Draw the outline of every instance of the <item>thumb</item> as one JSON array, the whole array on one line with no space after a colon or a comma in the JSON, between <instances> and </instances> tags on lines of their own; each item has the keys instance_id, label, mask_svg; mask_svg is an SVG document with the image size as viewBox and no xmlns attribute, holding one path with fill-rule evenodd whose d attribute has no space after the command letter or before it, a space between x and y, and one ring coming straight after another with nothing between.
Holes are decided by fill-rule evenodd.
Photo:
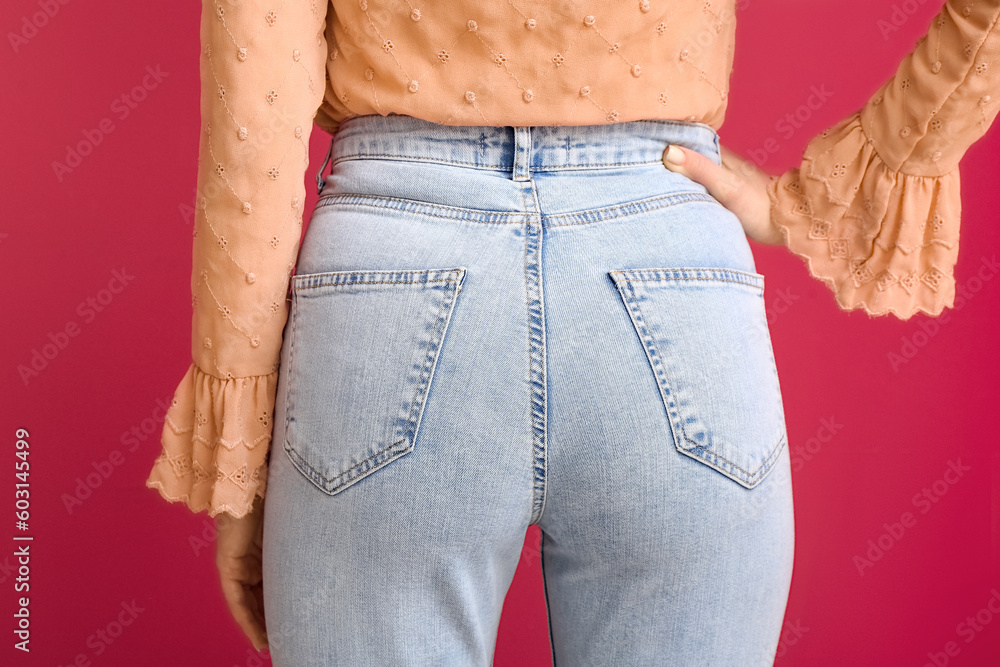
<instances>
[{"instance_id":1,"label":"thumb","mask_svg":"<svg viewBox=\"0 0 1000 667\"><path fill-rule=\"evenodd\" d=\"M674 172L682 175L704 186L713 197L721 202L727 202L738 188L738 184L730 172L701 153L672 143L664 152L662 158L665 167Z\"/></svg>"}]
</instances>

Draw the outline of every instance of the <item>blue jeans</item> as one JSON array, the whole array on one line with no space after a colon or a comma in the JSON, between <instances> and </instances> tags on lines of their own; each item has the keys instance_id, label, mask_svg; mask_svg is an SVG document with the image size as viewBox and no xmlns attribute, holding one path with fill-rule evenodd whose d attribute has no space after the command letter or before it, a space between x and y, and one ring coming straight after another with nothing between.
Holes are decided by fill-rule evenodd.
<instances>
[{"instance_id":1,"label":"blue jeans","mask_svg":"<svg viewBox=\"0 0 1000 667\"><path fill-rule=\"evenodd\" d=\"M264 516L265 605L273 662L280 667L434 665L491 665L503 602L518 563L528 526L537 523L554 664L570 667L623 665L735 666L772 665L788 596L793 560L793 511L786 428L759 275L739 220L693 181L665 169L660 158L668 143L684 144L720 163L718 134L706 124L656 120L585 126L444 126L401 114L357 116L344 122L332 143L332 165L300 250L281 357Z\"/></svg>"}]
</instances>

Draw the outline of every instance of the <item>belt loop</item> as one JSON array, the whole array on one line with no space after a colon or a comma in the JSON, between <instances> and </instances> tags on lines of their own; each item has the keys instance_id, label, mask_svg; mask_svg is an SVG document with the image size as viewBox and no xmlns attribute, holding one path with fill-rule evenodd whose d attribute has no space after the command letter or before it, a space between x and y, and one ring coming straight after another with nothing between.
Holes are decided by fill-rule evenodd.
<instances>
[{"instance_id":1,"label":"belt loop","mask_svg":"<svg viewBox=\"0 0 1000 667\"><path fill-rule=\"evenodd\" d=\"M516 181L526 181L531 179L531 170L530 172L532 140L530 126L514 126L513 159L511 178Z\"/></svg>"},{"instance_id":2,"label":"belt loop","mask_svg":"<svg viewBox=\"0 0 1000 667\"><path fill-rule=\"evenodd\" d=\"M334 138L331 138L329 149L325 158L316 175L317 189L317 194L321 194L326 182L323 177L323 173L330 161L332 156Z\"/></svg>"}]
</instances>

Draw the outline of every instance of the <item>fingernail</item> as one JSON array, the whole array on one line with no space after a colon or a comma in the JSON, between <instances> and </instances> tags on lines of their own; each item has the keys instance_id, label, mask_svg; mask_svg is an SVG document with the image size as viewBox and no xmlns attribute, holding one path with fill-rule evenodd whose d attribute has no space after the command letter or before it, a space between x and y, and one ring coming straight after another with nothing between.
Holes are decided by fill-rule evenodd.
<instances>
[{"instance_id":1,"label":"fingernail","mask_svg":"<svg viewBox=\"0 0 1000 667\"><path fill-rule=\"evenodd\" d=\"M683 152L674 145L670 145L665 156L666 160L676 165L682 165L684 162L685 156Z\"/></svg>"}]
</instances>

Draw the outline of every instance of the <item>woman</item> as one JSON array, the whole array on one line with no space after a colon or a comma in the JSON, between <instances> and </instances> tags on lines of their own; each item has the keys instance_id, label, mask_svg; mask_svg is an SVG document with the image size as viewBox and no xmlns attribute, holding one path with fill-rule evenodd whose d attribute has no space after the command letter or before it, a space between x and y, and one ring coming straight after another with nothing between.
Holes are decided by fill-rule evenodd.
<instances>
[{"instance_id":1,"label":"woman","mask_svg":"<svg viewBox=\"0 0 1000 667\"><path fill-rule=\"evenodd\" d=\"M627 9L458 5L398 9L369 0L272 6L260 0L205 2L202 19L202 131L193 274L193 363L178 388L163 430L164 448L146 484L218 519L218 567L231 612L257 648L268 642L276 664L490 664L502 602L529 525L538 523L554 658L564 664L771 664L778 641L793 563L792 497L784 417L757 271L746 239L788 245L832 291L841 307L907 318L919 311L935 317L953 303L959 217L958 160L997 116L1000 0L950 0L890 80L860 110L809 142L801 167L772 178L720 146L732 61L736 1L638 1ZM298 245L312 120L335 136L317 181L320 198L300 249Z\"/></svg>"}]
</instances>

